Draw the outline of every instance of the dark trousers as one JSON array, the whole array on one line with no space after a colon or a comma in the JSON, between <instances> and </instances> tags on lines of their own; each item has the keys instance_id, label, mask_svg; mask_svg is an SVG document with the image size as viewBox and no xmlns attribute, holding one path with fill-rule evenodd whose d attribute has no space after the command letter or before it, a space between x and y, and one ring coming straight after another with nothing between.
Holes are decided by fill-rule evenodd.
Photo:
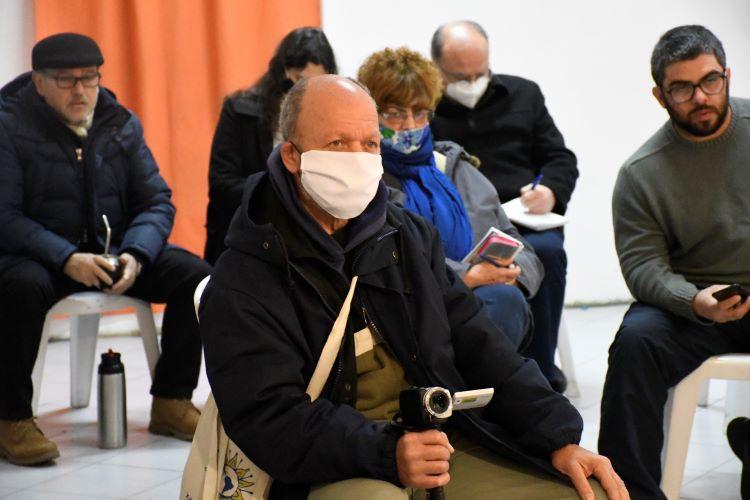
<instances>
[{"instance_id":1,"label":"dark trousers","mask_svg":"<svg viewBox=\"0 0 750 500\"><path fill-rule=\"evenodd\" d=\"M747 352L750 347L750 315L739 321L723 324L702 325L657 308L641 303L634 303L626 313L609 352L609 364L602 397L599 452L611 460L615 470L625 482L632 498L665 498L659 487L661 476L660 455L663 443L663 416L669 388L674 386L709 357L727 352Z\"/></svg>"},{"instance_id":2,"label":"dark trousers","mask_svg":"<svg viewBox=\"0 0 750 500\"><path fill-rule=\"evenodd\" d=\"M21 420L32 416L31 402L33 391L31 375L37 355L46 314L57 301L72 293L88 290L62 273L54 273L34 260L24 260L4 271L0 278L0 384L0 419ZM134 284L125 294L148 302L167 303L163 320L161 343L162 353L157 364L151 394L156 396L176 398L189 398L197 384L201 357L201 344L193 303L193 293L197 285L210 271L210 266L196 256L182 249L169 247L162 252L154 263L143 271Z\"/></svg>"},{"instance_id":3,"label":"dark trousers","mask_svg":"<svg viewBox=\"0 0 750 500\"><path fill-rule=\"evenodd\" d=\"M530 344L523 353L528 357L534 359L547 379L551 381L557 376L554 367L554 358L557 345L558 334L565 295L567 264L567 257L563 246L564 242L564 232L560 229L552 229L544 231L534 231L519 227L519 231L533 248L544 267L545 276L537 293L529 302L534 320L534 330Z\"/></svg>"},{"instance_id":4,"label":"dark trousers","mask_svg":"<svg viewBox=\"0 0 750 500\"><path fill-rule=\"evenodd\" d=\"M522 349L527 342L530 331L531 322L529 305L523 293L517 286L504 284L496 284L477 287L472 291L483 301L492 321L504 331L517 350Z\"/></svg>"}]
</instances>

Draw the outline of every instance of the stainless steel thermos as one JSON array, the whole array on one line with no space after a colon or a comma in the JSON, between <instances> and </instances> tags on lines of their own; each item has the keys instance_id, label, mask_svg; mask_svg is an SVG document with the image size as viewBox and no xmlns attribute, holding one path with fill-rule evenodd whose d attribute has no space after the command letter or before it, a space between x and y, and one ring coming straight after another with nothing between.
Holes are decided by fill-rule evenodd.
<instances>
[{"instance_id":1,"label":"stainless steel thermos","mask_svg":"<svg viewBox=\"0 0 750 500\"><path fill-rule=\"evenodd\" d=\"M101 354L101 362L98 368L98 425L99 447L107 449L125 447L127 440L126 398L124 368L120 354L109 349L106 353Z\"/></svg>"}]
</instances>

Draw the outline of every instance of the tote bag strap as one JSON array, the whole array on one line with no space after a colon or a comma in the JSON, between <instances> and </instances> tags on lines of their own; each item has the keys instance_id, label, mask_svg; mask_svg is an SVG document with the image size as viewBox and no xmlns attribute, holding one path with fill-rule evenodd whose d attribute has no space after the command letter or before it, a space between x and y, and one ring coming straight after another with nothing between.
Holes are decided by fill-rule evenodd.
<instances>
[{"instance_id":1,"label":"tote bag strap","mask_svg":"<svg viewBox=\"0 0 750 500\"><path fill-rule=\"evenodd\" d=\"M356 285L358 280L358 276L353 276L350 287L343 305L327 339L318 362L314 371L306 392L311 398L313 402L318 398L328 378L334 363L342 341L349 315L351 303Z\"/></svg>"}]
</instances>

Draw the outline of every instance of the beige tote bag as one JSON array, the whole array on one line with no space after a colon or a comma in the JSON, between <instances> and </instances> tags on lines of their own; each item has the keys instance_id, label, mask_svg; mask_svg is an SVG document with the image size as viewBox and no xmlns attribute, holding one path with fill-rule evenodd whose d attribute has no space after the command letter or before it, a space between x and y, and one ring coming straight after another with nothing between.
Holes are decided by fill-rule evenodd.
<instances>
[{"instance_id":1,"label":"beige tote bag","mask_svg":"<svg viewBox=\"0 0 750 500\"><path fill-rule=\"evenodd\" d=\"M272 478L252 462L227 436L222 425L213 396L210 394L200 417L183 474L180 495L180 500L215 500L219 498L230 498L240 500L267 500L271 485ZM329 335L306 391L313 402L318 398L330 373L343 338L350 310L351 302L358 278L356 275L352 280L346 299ZM207 279L196 289L196 307L197 305Z\"/></svg>"}]
</instances>

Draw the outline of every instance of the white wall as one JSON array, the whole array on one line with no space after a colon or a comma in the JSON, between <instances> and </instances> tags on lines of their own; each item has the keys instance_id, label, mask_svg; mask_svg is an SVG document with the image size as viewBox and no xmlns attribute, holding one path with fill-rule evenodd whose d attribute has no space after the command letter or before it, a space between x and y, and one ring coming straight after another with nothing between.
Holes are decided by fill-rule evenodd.
<instances>
[{"instance_id":1,"label":"white wall","mask_svg":"<svg viewBox=\"0 0 750 500\"><path fill-rule=\"evenodd\" d=\"M610 204L611 192L618 167L667 117L650 95L649 58L653 45L663 31L680 24L699 23L711 28L724 43L732 73L732 94L750 97L750 3L746 0L678 0L609 2L598 0L544 1L415 0L404 1L322 0L323 25L335 49L342 74L353 75L366 56L384 47L407 45L428 55L430 38L436 26L453 19L473 19L481 22L491 37L491 67L494 71L520 75L537 81L544 91L551 114L578 158L581 175L568 212L572 220L566 230L569 261L567 303L629 300L629 294L621 277L613 245ZM33 2L29 0L0 0L0 85L30 68L30 52L33 41Z\"/></svg>"},{"instance_id":2,"label":"white wall","mask_svg":"<svg viewBox=\"0 0 750 500\"><path fill-rule=\"evenodd\" d=\"M622 279L613 244L610 201L617 170L623 161L666 120L666 115L650 94L652 83L649 74L650 53L659 36L669 28L684 24L704 24L723 41L732 73L732 91L734 95L750 97L750 2L746 0L652 0L604 1L600 0L556 1L535 0L513 1L381 0L377 2L345 0L322 0L323 26L335 50L342 74L354 76L361 62L371 53L382 48L406 45L428 55L431 35L440 24L454 19L472 19L481 23L490 36L492 71L523 76L540 83L552 115L570 147L578 155L580 176L568 213L571 219L566 231L566 247L569 255L567 303L629 300L630 296Z\"/></svg>"},{"instance_id":3,"label":"white wall","mask_svg":"<svg viewBox=\"0 0 750 500\"><path fill-rule=\"evenodd\" d=\"M33 2L29 0L0 0L0 87L19 74L30 69L30 56L34 38Z\"/></svg>"}]
</instances>

